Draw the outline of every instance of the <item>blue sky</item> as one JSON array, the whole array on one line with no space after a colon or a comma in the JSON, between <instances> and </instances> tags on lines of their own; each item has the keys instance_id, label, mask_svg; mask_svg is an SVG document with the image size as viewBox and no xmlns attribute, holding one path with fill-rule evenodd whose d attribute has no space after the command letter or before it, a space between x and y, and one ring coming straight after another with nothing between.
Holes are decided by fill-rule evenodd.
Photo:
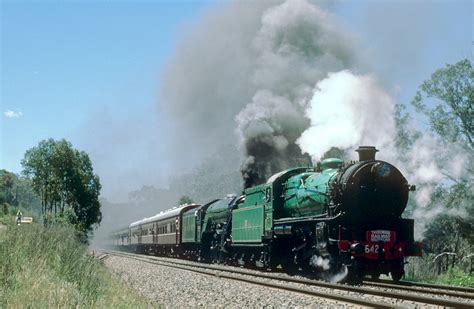
<instances>
[{"instance_id":1,"label":"blue sky","mask_svg":"<svg viewBox=\"0 0 474 309\"><path fill-rule=\"evenodd\" d=\"M20 161L25 151L34 146L41 140L49 137L69 139L78 149L85 146L87 138L81 133L100 111L112 109L118 119L128 118L147 109L150 113L157 93L160 68L175 44L176 33L181 26L201 12L210 3L202 2L177 2L172 1L96 2L55 1L49 2L17 1L2 2L1 35L1 146L0 167L17 173L21 171Z\"/></svg>"},{"instance_id":2,"label":"blue sky","mask_svg":"<svg viewBox=\"0 0 474 309\"><path fill-rule=\"evenodd\" d=\"M198 19L207 8L215 6L216 2L183 1L2 1L1 10L0 167L17 173L21 171L20 161L25 151L46 138L66 138L77 148L89 151L99 175L106 180L112 169L128 168L129 173L114 178L136 177L137 181L126 188L138 187L140 183L165 182L167 175L161 172L167 165L166 158L159 158L160 147L166 147L166 132L157 133L159 123L165 121L155 109L159 89L160 73L181 37L180 33ZM408 102L413 96L417 86L436 69L472 55L473 11L472 1L397 2L355 1L341 1L329 6L342 24L360 39L366 58L394 92L399 101ZM134 144L134 153L114 153L97 151L101 148L110 148L138 138L140 132L148 132L148 138ZM156 163L149 170L134 172L133 159ZM133 121L137 125L130 131L125 125ZM99 144L107 140L107 145Z\"/></svg>"}]
</instances>

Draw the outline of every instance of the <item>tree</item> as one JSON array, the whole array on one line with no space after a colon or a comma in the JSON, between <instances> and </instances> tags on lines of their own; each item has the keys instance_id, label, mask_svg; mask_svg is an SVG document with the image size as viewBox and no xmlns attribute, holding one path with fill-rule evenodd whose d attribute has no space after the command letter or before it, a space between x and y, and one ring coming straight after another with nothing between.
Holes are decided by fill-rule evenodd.
<instances>
[{"instance_id":1,"label":"tree","mask_svg":"<svg viewBox=\"0 0 474 309\"><path fill-rule=\"evenodd\" d=\"M422 134L410 127L410 123L414 120L407 111L406 105L400 104L396 104L395 107L394 119L395 121L397 131L396 132L395 144L400 153L405 153L410 150L416 141Z\"/></svg>"},{"instance_id":2,"label":"tree","mask_svg":"<svg viewBox=\"0 0 474 309\"><path fill-rule=\"evenodd\" d=\"M427 116L429 120L431 128L442 138L451 142L459 142L472 152L474 149L474 70L469 59L464 59L453 65L448 64L445 68L439 69L432 74L430 79L423 82L415 96L412 103L418 111ZM432 98L437 100L437 103L432 107L427 106L424 102L424 98Z\"/></svg>"},{"instance_id":3,"label":"tree","mask_svg":"<svg viewBox=\"0 0 474 309\"><path fill-rule=\"evenodd\" d=\"M69 141L64 140L56 141L52 139L40 141L37 146L27 150L21 163L23 167L23 174L31 180L34 191L41 197L42 211L46 218L62 217L67 216L69 222L75 225L77 230L85 233L89 232L94 224L100 223L102 215L101 216L99 197L101 186L99 177L94 174L91 161L87 153L74 149ZM73 209L72 215L68 209Z\"/></svg>"},{"instance_id":4,"label":"tree","mask_svg":"<svg viewBox=\"0 0 474 309\"><path fill-rule=\"evenodd\" d=\"M450 243L450 249L461 255L466 248L458 244L467 241L474 250L474 238L472 232L474 228L474 186L473 182L474 162L474 70L470 60L464 59L453 65L449 64L445 67L435 71L430 78L422 83L413 100L412 104L418 112L427 117L430 129L438 138L444 146L439 152L438 160L442 160L441 165L443 173L446 177L446 181L441 182L438 189L443 193L432 198L432 205L443 205L445 210L429 227L425 236L437 246L440 251ZM452 149L462 153L465 159L462 163L462 173L453 173L449 168L448 160L452 160L457 153L453 153ZM448 208L452 213L458 213L458 215L447 215Z\"/></svg>"},{"instance_id":5,"label":"tree","mask_svg":"<svg viewBox=\"0 0 474 309\"><path fill-rule=\"evenodd\" d=\"M178 205L189 204L193 204L194 202L189 196L185 195L184 195L179 199L178 204Z\"/></svg>"},{"instance_id":6,"label":"tree","mask_svg":"<svg viewBox=\"0 0 474 309\"><path fill-rule=\"evenodd\" d=\"M0 170L0 204L10 205L16 207L21 207L25 209L29 210L36 214L40 213L40 201L38 195L34 192L32 187L31 180L25 178L5 170Z\"/></svg>"},{"instance_id":7,"label":"tree","mask_svg":"<svg viewBox=\"0 0 474 309\"><path fill-rule=\"evenodd\" d=\"M0 170L0 203L16 204L15 203L16 201L14 191L14 187L16 179L16 175L5 170Z\"/></svg>"}]
</instances>

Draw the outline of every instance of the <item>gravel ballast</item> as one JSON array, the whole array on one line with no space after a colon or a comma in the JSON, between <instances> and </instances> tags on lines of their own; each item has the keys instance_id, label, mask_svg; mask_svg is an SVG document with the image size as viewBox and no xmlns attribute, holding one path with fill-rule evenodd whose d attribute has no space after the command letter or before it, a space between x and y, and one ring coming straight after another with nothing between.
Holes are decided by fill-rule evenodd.
<instances>
[{"instance_id":1,"label":"gravel ballast","mask_svg":"<svg viewBox=\"0 0 474 309\"><path fill-rule=\"evenodd\" d=\"M139 261L124 257L110 256L104 260L104 264L126 281L130 286L138 291L153 304L159 304L169 307L275 307L307 307L322 308L345 307L349 308L358 306L331 300L265 287L258 286L253 284L186 271Z\"/></svg>"},{"instance_id":2,"label":"gravel ballast","mask_svg":"<svg viewBox=\"0 0 474 309\"><path fill-rule=\"evenodd\" d=\"M408 300L408 294L400 294L400 290L391 293L402 295L401 299L379 295L371 295L365 292L347 291L337 288L308 285L304 283L286 282L287 274L277 273L271 275L278 278L257 278L260 271L252 270L244 270L238 267L225 267L225 271L217 266L204 266L218 269L206 269L206 272L210 272L214 275L208 275L187 270L174 268L176 263L185 264L195 269L201 268L204 264L188 261L160 257L138 256L128 257L111 253L104 261L105 265L120 276L133 288L139 291L150 303L170 307L217 307L288 308L360 308L360 306L352 303L325 298L326 295L338 295L372 302L372 306L377 307L383 304L396 307L417 308L438 307ZM295 288L299 291L295 292L225 278L229 273L242 272L246 273L236 275L244 280L255 280L267 283L274 283ZM302 294L302 290L311 290L324 295L319 297ZM388 290L383 287L379 290ZM376 288L371 286L371 290Z\"/></svg>"}]
</instances>

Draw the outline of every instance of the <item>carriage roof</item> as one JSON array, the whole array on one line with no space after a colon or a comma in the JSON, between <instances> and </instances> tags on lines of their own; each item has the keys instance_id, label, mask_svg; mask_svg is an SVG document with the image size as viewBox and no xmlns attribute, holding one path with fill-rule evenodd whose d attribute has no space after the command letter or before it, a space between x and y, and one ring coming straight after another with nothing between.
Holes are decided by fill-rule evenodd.
<instances>
[{"instance_id":1,"label":"carriage roof","mask_svg":"<svg viewBox=\"0 0 474 309\"><path fill-rule=\"evenodd\" d=\"M178 216L183 212L189 209L194 208L200 206L197 204L185 204L174 208L163 211L153 216L149 217L147 217L138 221L132 222L129 226L129 228L131 228L142 225L144 224L163 220Z\"/></svg>"}]
</instances>

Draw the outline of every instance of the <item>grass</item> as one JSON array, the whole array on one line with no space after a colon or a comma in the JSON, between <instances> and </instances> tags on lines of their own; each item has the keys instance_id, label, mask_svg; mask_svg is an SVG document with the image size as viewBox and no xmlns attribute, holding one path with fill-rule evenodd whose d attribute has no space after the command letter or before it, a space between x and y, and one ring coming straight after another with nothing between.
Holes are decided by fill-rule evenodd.
<instances>
[{"instance_id":1,"label":"grass","mask_svg":"<svg viewBox=\"0 0 474 309\"><path fill-rule=\"evenodd\" d=\"M56 226L45 228L41 224L24 225L18 226L11 224L6 231L0 232L0 308L7 307L31 307L35 308L56 307L111 307L128 308L145 307L149 306L137 293L129 288L110 272L98 261L87 255L87 248L78 242L74 235L73 227L66 226Z\"/></svg>"},{"instance_id":2,"label":"grass","mask_svg":"<svg viewBox=\"0 0 474 309\"><path fill-rule=\"evenodd\" d=\"M452 285L470 287L474 287L474 275L470 275L466 273L458 267L454 266L456 267L451 268L444 274L439 277L437 281L439 284Z\"/></svg>"},{"instance_id":3,"label":"grass","mask_svg":"<svg viewBox=\"0 0 474 309\"><path fill-rule=\"evenodd\" d=\"M410 281L445 285L469 287L474 287L474 274L469 274L469 272L462 269L460 265L455 265L439 275L437 274L436 267L432 262L434 255L425 254L423 257L409 258L408 263L405 267L406 273L404 279Z\"/></svg>"}]
</instances>

